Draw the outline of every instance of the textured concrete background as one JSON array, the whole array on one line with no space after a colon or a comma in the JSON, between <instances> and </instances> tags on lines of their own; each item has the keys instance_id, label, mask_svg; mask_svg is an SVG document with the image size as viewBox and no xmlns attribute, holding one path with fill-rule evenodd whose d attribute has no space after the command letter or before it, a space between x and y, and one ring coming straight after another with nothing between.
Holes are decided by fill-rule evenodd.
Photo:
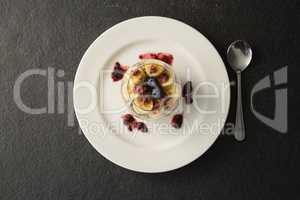
<instances>
[{"instance_id":1,"label":"textured concrete background","mask_svg":"<svg viewBox=\"0 0 300 200\"><path fill-rule=\"evenodd\" d=\"M203 199L207 200L224 199L299 199L300 175L300 137L297 125L299 121L299 85L297 81L300 67L299 35L300 7L298 0L284 1L267 0L263 1L218 0L188 1L165 0L157 1L144 0L140 1L40 0L41 1L0 0L0 124L0 200L29 199L141 199ZM235 39L245 39L253 46L254 58L251 68L247 69L243 81L244 115L247 131L247 141L238 144L231 136L221 136L206 154L191 164L178 170L162 174L142 174L131 172L121 168L106 160L93 149L84 136L78 134L78 125L70 126L68 122L67 105L63 114L59 114L57 110L51 114L30 115L25 113L18 108L13 100L13 85L21 73L33 68L46 69L51 66L65 71L65 77L55 79L55 83L72 81L79 62L83 54L93 40L110 26L129 18L145 15L161 15L181 20L193 26L210 39L224 59L227 46ZM289 132L284 135L273 130L262 123L250 111L250 92L255 83L265 76L286 65L290 66L288 70ZM47 104L47 81L45 77L35 76L22 84L21 96L26 104L38 108ZM257 110L272 117L274 93L270 91L257 96ZM233 100L228 122L233 122L235 101ZM234 73L228 68L230 79L234 80ZM232 99L236 94L233 89Z\"/></svg>"}]
</instances>

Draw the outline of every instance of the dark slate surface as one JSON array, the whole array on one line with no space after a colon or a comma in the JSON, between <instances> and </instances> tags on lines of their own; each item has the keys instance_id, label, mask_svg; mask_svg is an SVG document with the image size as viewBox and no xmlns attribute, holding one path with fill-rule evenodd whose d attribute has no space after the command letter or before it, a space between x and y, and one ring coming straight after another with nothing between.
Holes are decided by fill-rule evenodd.
<instances>
[{"instance_id":1,"label":"dark slate surface","mask_svg":"<svg viewBox=\"0 0 300 200\"><path fill-rule=\"evenodd\" d=\"M300 6L298 0L284 1L275 1L271 0L259 1L222 0L184 1L166 0L162 1L98 1L84 0L80 1L44 0L37 1L1 0L0 5L0 124L0 200L27 199L139 199L203 199L207 200L224 199L273 199L299 199L300 173L300 137L297 125L299 121L299 83L297 82L300 65L299 36ZM246 39L254 48L254 61L244 76L244 114L247 130L247 141L238 144L231 136L221 136L209 151L190 165L172 172L160 174L141 174L125 170L106 160L93 149L83 135L78 134L78 125L68 126L66 113L62 114L57 113L36 115L26 114L17 107L13 100L13 86L19 75L29 69L36 68L45 69L52 67L65 70L65 77L58 79L66 84L72 81L81 56L95 38L109 27L128 18L146 15L161 15L181 20L193 26L209 38L224 59L226 48L230 42L238 38ZM288 134L282 134L269 128L258 120L250 110L250 91L257 81L285 65L289 65L288 72ZM21 94L25 103L34 107L44 106L47 101L47 81L40 75L24 81ZM257 98L259 110L272 116L274 95L270 92ZM234 106L233 105L227 122L234 122ZM234 73L228 68L230 79L234 80Z\"/></svg>"}]
</instances>

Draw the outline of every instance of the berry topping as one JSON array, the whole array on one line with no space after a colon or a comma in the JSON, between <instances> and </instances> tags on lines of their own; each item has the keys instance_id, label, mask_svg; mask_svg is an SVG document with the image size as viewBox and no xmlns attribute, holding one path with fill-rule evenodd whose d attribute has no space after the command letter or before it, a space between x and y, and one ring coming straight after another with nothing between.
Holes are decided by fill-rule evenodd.
<instances>
[{"instance_id":1,"label":"berry topping","mask_svg":"<svg viewBox=\"0 0 300 200\"><path fill-rule=\"evenodd\" d=\"M154 87L152 91L152 94L151 95L153 99L160 99L164 97L165 95L164 91L159 87Z\"/></svg>"},{"instance_id":2,"label":"berry topping","mask_svg":"<svg viewBox=\"0 0 300 200\"><path fill-rule=\"evenodd\" d=\"M155 87L158 86L158 82L156 78L152 77L151 77L146 80L146 84L151 87Z\"/></svg>"},{"instance_id":3,"label":"berry topping","mask_svg":"<svg viewBox=\"0 0 300 200\"><path fill-rule=\"evenodd\" d=\"M123 120L124 125L129 125L135 121L135 118L130 114L126 114L121 117Z\"/></svg>"},{"instance_id":4,"label":"berry topping","mask_svg":"<svg viewBox=\"0 0 300 200\"><path fill-rule=\"evenodd\" d=\"M192 83L193 82L189 81L185 83L182 90L182 97L184 97L187 104L189 104L193 103L192 94L193 89L192 87Z\"/></svg>"},{"instance_id":5,"label":"berry topping","mask_svg":"<svg viewBox=\"0 0 300 200\"><path fill-rule=\"evenodd\" d=\"M148 132L148 129L145 123L141 122L138 122L138 126L137 129L143 132Z\"/></svg>"},{"instance_id":6,"label":"berry topping","mask_svg":"<svg viewBox=\"0 0 300 200\"><path fill-rule=\"evenodd\" d=\"M137 121L133 123L132 124L132 128L135 129L136 129L143 132L148 132L148 129L145 123L141 122L137 122Z\"/></svg>"},{"instance_id":7,"label":"berry topping","mask_svg":"<svg viewBox=\"0 0 300 200\"><path fill-rule=\"evenodd\" d=\"M123 65L122 65L118 62L116 62L114 68L114 70L119 70L123 72L126 72L128 68L127 66Z\"/></svg>"},{"instance_id":8,"label":"berry topping","mask_svg":"<svg viewBox=\"0 0 300 200\"><path fill-rule=\"evenodd\" d=\"M173 127L179 129L177 128L181 128L183 121L183 115L181 114L177 114L175 115L174 115L171 121L171 124Z\"/></svg>"},{"instance_id":9,"label":"berry topping","mask_svg":"<svg viewBox=\"0 0 300 200\"><path fill-rule=\"evenodd\" d=\"M134 130L133 129L131 125L128 125L128 129L130 132Z\"/></svg>"},{"instance_id":10,"label":"berry topping","mask_svg":"<svg viewBox=\"0 0 300 200\"><path fill-rule=\"evenodd\" d=\"M114 82L118 81L122 79L124 74L118 71L113 71L111 75L111 77Z\"/></svg>"},{"instance_id":11,"label":"berry topping","mask_svg":"<svg viewBox=\"0 0 300 200\"><path fill-rule=\"evenodd\" d=\"M142 132L148 132L148 129L145 123L136 121L136 119L130 114L126 114L121 117L123 120L124 125L127 126L127 127L129 131L134 131L132 130L136 129Z\"/></svg>"},{"instance_id":12,"label":"berry topping","mask_svg":"<svg viewBox=\"0 0 300 200\"><path fill-rule=\"evenodd\" d=\"M134 88L134 92L139 94L142 95L143 95L145 91L143 86L139 85L135 85Z\"/></svg>"},{"instance_id":13,"label":"berry topping","mask_svg":"<svg viewBox=\"0 0 300 200\"><path fill-rule=\"evenodd\" d=\"M140 74L142 72L138 69L136 69L131 73L135 76L136 76Z\"/></svg>"},{"instance_id":14,"label":"berry topping","mask_svg":"<svg viewBox=\"0 0 300 200\"><path fill-rule=\"evenodd\" d=\"M161 60L162 61L171 65L173 62L173 56L171 54L167 53L158 53L157 55L157 59Z\"/></svg>"},{"instance_id":15,"label":"berry topping","mask_svg":"<svg viewBox=\"0 0 300 200\"><path fill-rule=\"evenodd\" d=\"M146 80L146 85L149 87L151 87L151 97L154 99L160 99L164 97L165 95L165 93L157 79L155 77L151 77Z\"/></svg>"},{"instance_id":16,"label":"berry topping","mask_svg":"<svg viewBox=\"0 0 300 200\"><path fill-rule=\"evenodd\" d=\"M146 53L144 54L140 54L139 57L141 59L157 59L157 55L154 53Z\"/></svg>"},{"instance_id":17,"label":"berry topping","mask_svg":"<svg viewBox=\"0 0 300 200\"><path fill-rule=\"evenodd\" d=\"M183 97L185 97L191 94L193 90L192 86L192 82L190 81L189 81L185 83L183 87L182 94Z\"/></svg>"},{"instance_id":18,"label":"berry topping","mask_svg":"<svg viewBox=\"0 0 300 200\"><path fill-rule=\"evenodd\" d=\"M116 62L114 66L113 71L111 74L111 77L114 82L117 81L121 80L123 77L128 68L127 66L123 65L122 65L118 62Z\"/></svg>"},{"instance_id":19,"label":"berry topping","mask_svg":"<svg viewBox=\"0 0 300 200\"><path fill-rule=\"evenodd\" d=\"M162 61L166 63L171 65L173 62L173 55L172 55L168 53L164 53L160 52L161 53L148 53L140 54L139 57L141 59L157 59Z\"/></svg>"},{"instance_id":20,"label":"berry topping","mask_svg":"<svg viewBox=\"0 0 300 200\"><path fill-rule=\"evenodd\" d=\"M138 127L138 123L139 122L135 121L134 122L130 124L133 129L136 129Z\"/></svg>"}]
</instances>

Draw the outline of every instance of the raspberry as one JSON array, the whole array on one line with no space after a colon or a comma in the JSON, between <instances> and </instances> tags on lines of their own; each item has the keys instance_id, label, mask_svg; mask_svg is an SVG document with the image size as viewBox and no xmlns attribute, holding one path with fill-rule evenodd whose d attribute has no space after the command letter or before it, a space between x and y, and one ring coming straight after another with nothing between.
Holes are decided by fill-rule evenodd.
<instances>
[{"instance_id":1,"label":"raspberry","mask_svg":"<svg viewBox=\"0 0 300 200\"><path fill-rule=\"evenodd\" d=\"M134 92L139 94L142 95L143 95L145 91L144 92L144 87L140 85L135 85L133 91L134 89Z\"/></svg>"},{"instance_id":2,"label":"raspberry","mask_svg":"<svg viewBox=\"0 0 300 200\"><path fill-rule=\"evenodd\" d=\"M122 65L118 62L116 62L114 68L114 70L118 70L124 72L126 72L128 68L127 66L123 65Z\"/></svg>"},{"instance_id":3,"label":"raspberry","mask_svg":"<svg viewBox=\"0 0 300 200\"><path fill-rule=\"evenodd\" d=\"M141 59L157 59L162 61L166 63L171 65L173 62L173 55L172 55L168 53L164 53L160 52L161 53L148 53L140 54L139 57Z\"/></svg>"},{"instance_id":4,"label":"raspberry","mask_svg":"<svg viewBox=\"0 0 300 200\"><path fill-rule=\"evenodd\" d=\"M172 55L168 53L161 53L163 52L157 54L157 59L161 60L162 61L171 65L173 62L173 55Z\"/></svg>"},{"instance_id":5,"label":"raspberry","mask_svg":"<svg viewBox=\"0 0 300 200\"><path fill-rule=\"evenodd\" d=\"M129 125L134 122L135 122L135 118L130 114L126 114L122 116L123 121L124 125Z\"/></svg>"},{"instance_id":6,"label":"raspberry","mask_svg":"<svg viewBox=\"0 0 300 200\"><path fill-rule=\"evenodd\" d=\"M140 54L139 57L141 59L157 59L157 55L154 53L143 53L145 54Z\"/></svg>"},{"instance_id":7,"label":"raspberry","mask_svg":"<svg viewBox=\"0 0 300 200\"><path fill-rule=\"evenodd\" d=\"M179 129L177 128L181 128L183 121L183 115L181 114L177 114L173 116L171 122L171 124L173 127Z\"/></svg>"},{"instance_id":8,"label":"raspberry","mask_svg":"<svg viewBox=\"0 0 300 200\"><path fill-rule=\"evenodd\" d=\"M145 123L136 121L136 119L130 114L126 114L121 117L123 120L124 125L127 126L127 127L130 132L134 130L135 129L136 129L143 132L148 132L148 129Z\"/></svg>"},{"instance_id":9,"label":"raspberry","mask_svg":"<svg viewBox=\"0 0 300 200\"><path fill-rule=\"evenodd\" d=\"M146 125L144 124L146 123L141 122L132 123L135 125L133 127L140 131L144 132L148 132L148 129Z\"/></svg>"}]
</instances>

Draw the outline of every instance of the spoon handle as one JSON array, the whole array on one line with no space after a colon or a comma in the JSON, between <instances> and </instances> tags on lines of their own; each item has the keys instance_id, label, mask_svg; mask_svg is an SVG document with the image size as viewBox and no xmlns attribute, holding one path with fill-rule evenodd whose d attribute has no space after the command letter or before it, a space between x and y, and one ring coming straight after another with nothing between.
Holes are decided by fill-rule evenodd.
<instances>
[{"instance_id":1,"label":"spoon handle","mask_svg":"<svg viewBox=\"0 0 300 200\"><path fill-rule=\"evenodd\" d=\"M236 114L235 131L235 138L239 141L241 141L245 139L245 130L243 117L242 102L241 82L241 72L239 71L235 74L237 74L237 105Z\"/></svg>"}]
</instances>

